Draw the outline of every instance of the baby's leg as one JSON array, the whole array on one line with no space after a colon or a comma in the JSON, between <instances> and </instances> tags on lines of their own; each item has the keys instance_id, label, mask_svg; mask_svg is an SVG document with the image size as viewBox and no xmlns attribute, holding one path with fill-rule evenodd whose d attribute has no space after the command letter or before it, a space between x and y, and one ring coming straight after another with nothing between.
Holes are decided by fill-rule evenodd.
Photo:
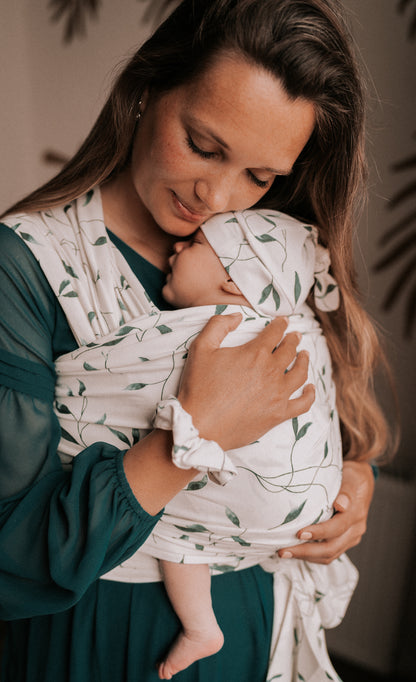
<instances>
[{"instance_id":1,"label":"baby's leg","mask_svg":"<svg viewBox=\"0 0 416 682\"><path fill-rule=\"evenodd\" d=\"M184 669L196 660L214 654L222 647L224 639L212 608L210 577L208 565L200 564L177 564L165 561L160 562L167 592L172 605L181 622L183 629L168 654L166 660L159 665L159 679L171 679L174 674Z\"/></svg>"}]
</instances>

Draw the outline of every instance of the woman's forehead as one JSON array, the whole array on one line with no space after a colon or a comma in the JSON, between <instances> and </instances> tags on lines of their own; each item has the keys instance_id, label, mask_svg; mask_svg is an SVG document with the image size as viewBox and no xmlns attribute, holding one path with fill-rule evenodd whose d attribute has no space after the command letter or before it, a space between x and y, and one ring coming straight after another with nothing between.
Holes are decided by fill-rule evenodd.
<instances>
[{"instance_id":1,"label":"woman's forehead","mask_svg":"<svg viewBox=\"0 0 416 682\"><path fill-rule=\"evenodd\" d=\"M181 117L186 125L193 127L197 133L205 136L232 153L250 156L249 167L269 169L280 174L290 174L294 162L309 138L315 124L315 109L313 104L305 99L290 99L281 82L262 67L249 62L242 57L223 55L213 61L197 78L173 92Z\"/></svg>"}]
</instances>

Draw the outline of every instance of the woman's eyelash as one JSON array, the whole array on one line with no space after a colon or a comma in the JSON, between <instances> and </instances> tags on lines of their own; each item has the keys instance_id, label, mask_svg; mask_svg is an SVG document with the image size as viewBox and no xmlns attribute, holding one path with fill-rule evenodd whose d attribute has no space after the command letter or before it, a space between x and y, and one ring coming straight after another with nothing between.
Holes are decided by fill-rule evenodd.
<instances>
[{"instance_id":1,"label":"woman's eyelash","mask_svg":"<svg viewBox=\"0 0 416 682\"><path fill-rule=\"evenodd\" d=\"M207 159L211 158L215 156L215 152L211 152L205 151L201 149L195 144L190 135L188 135L187 138L187 143L190 149L195 153L202 157Z\"/></svg>"},{"instance_id":2,"label":"woman's eyelash","mask_svg":"<svg viewBox=\"0 0 416 682\"><path fill-rule=\"evenodd\" d=\"M201 157L205 159L209 159L213 158L216 154L215 152L211 152L200 149L194 142L191 136L188 133L187 138L187 144L190 149ZM261 188L266 188L270 183L269 181L265 181L261 180L254 175L251 171L247 171L249 177L252 182L257 186Z\"/></svg>"},{"instance_id":3,"label":"woman's eyelash","mask_svg":"<svg viewBox=\"0 0 416 682\"><path fill-rule=\"evenodd\" d=\"M253 183L257 185L258 187L262 188L266 188L270 183L271 182L267 180L265 181L261 180L254 175L251 171L248 171L249 176Z\"/></svg>"}]
</instances>

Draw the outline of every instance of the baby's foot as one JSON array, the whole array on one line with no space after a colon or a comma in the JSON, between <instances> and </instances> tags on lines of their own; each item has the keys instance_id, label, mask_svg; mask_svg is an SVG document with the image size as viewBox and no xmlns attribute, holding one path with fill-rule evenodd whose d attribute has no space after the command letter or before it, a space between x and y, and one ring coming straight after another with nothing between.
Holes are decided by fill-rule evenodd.
<instances>
[{"instance_id":1,"label":"baby's foot","mask_svg":"<svg viewBox=\"0 0 416 682\"><path fill-rule=\"evenodd\" d=\"M171 679L173 675L183 670L197 660L217 653L223 645L224 641L224 636L216 622L214 626L210 630L198 631L182 631L169 652L166 660L159 664L158 672L160 679Z\"/></svg>"}]
</instances>

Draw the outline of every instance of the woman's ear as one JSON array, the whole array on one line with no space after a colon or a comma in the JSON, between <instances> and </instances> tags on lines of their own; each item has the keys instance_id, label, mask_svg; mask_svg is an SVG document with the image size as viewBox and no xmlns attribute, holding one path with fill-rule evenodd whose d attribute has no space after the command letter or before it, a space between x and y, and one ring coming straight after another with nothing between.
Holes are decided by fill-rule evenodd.
<instances>
[{"instance_id":1,"label":"woman's ear","mask_svg":"<svg viewBox=\"0 0 416 682\"><path fill-rule=\"evenodd\" d=\"M221 287L222 291L230 295L242 296L243 295L241 291L237 285L235 284L231 278L228 279L223 281Z\"/></svg>"}]
</instances>

